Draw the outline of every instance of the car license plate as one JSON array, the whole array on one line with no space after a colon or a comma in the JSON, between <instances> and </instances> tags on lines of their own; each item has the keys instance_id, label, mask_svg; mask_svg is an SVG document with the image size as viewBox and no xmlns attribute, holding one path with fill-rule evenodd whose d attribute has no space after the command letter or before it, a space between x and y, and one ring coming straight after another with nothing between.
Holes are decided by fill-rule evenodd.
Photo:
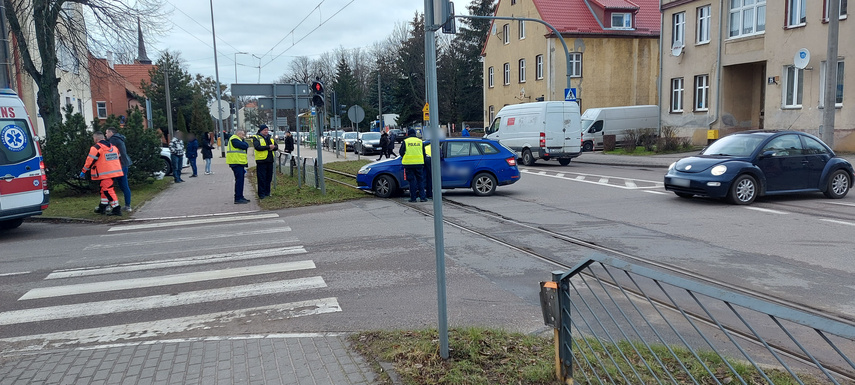
<instances>
[{"instance_id":1,"label":"car license plate","mask_svg":"<svg viewBox=\"0 0 855 385\"><path fill-rule=\"evenodd\" d=\"M676 186L683 187L689 187L691 182L691 181L687 179L677 178L673 178L672 176L671 180L671 184Z\"/></svg>"}]
</instances>

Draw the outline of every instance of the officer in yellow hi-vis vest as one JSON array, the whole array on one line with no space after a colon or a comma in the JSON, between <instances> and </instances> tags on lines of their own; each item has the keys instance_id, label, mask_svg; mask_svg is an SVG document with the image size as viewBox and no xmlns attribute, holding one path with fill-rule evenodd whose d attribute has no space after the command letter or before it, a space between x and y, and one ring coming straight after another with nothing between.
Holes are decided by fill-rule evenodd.
<instances>
[{"instance_id":1,"label":"officer in yellow hi-vis vest","mask_svg":"<svg viewBox=\"0 0 855 385\"><path fill-rule=\"evenodd\" d=\"M409 184L410 198L409 202L416 202L417 195L422 202L427 202L424 181L424 172L425 152L422 140L417 137L414 129L407 130L407 137L403 142L398 152L402 158L402 164L405 169L406 174L406 178Z\"/></svg>"},{"instance_id":2,"label":"officer in yellow hi-vis vest","mask_svg":"<svg viewBox=\"0 0 855 385\"><path fill-rule=\"evenodd\" d=\"M278 146L270 135L268 126L263 124L259 126L258 134L252 138L253 146L255 150L255 158L257 166L256 171L257 176L258 194L259 201L271 195L271 184L273 175L275 155L274 151L278 150Z\"/></svg>"},{"instance_id":3,"label":"officer in yellow hi-vis vest","mask_svg":"<svg viewBox=\"0 0 855 385\"><path fill-rule=\"evenodd\" d=\"M246 134L244 130L239 129L229 139L227 143L227 150L226 159L227 163L233 171L235 180L234 204L245 204L251 202L244 197L244 180L246 172L247 162L247 151L250 145L245 142Z\"/></svg>"}]
</instances>

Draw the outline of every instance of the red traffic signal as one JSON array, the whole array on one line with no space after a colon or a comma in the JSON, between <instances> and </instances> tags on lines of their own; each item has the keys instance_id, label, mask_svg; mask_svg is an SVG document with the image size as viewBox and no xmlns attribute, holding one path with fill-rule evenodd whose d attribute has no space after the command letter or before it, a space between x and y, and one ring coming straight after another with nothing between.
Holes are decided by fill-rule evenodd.
<instances>
[{"instance_id":1,"label":"red traffic signal","mask_svg":"<svg viewBox=\"0 0 855 385\"><path fill-rule=\"evenodd\" d=\"M311 86L312 90L315 94L323 94L324 90L323 84L317 81L314 81Z\"/></svg>"}]
</instances>

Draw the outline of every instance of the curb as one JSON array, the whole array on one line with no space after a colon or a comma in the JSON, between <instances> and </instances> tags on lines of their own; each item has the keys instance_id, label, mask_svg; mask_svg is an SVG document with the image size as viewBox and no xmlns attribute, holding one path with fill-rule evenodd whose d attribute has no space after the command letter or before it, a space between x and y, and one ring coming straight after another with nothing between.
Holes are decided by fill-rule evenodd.
<instances>
[{"instance_id":1,"label":"curb","mask_svg":"<svg viewBox=\"0 0 855 385\"><path fill-rule=\"evenodd\" d=\"M89 219L66 217L35 216L26 217L25 221L33 222L50 223L76 223L97 224L112 223L105 221L98 221Z\"/></svg>"},{"instance_id":2,"label":"curb","mask_svg":"<svg viewBox=\"0 0 855 385\"><path fill-rule=\"evenodd\" d=\"M590 161L574 159L573 163L593 164L613 166L632 167L662 168L667 170L668 165L657 164L649 163L627 163L611 161Z\"/></svg>"}]
</instances>

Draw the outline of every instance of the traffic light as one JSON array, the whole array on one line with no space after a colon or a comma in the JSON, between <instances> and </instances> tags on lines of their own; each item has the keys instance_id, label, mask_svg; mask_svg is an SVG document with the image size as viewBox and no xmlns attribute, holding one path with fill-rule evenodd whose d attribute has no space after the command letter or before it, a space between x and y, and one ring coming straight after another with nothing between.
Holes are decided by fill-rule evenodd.
<instances>
[{"instance_id":1,"label":"traffic light","mask_svg":"<svg viewBox=\"0 0 855 385\"><path fill-rule=\"evenodd\" d=\"M345 105L340 105L340 115L345 116L347 112L347 106Z\"/></svg>"},{"instance_id":2,"label":"traffic light","mask_svg":"<svg viewBox=\"0 0 855 385\"><path fill-rule=\"evenodd\" d=\"M319 81L314 81L311 85L311 89L313 93L312 100L312 105L316 107L323 107L325 102L324 101L324 88L323 84Z\"/></svg>"}]
</instances>

